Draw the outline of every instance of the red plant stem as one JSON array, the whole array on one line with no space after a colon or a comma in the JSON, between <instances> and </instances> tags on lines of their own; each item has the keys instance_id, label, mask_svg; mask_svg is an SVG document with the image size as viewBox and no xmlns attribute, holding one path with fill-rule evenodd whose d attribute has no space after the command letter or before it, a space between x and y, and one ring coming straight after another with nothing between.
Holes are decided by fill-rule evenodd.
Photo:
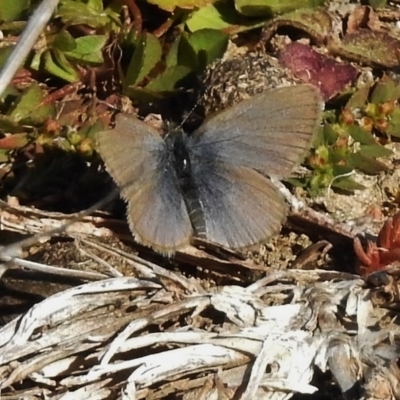
<instances>
[{"instance_id":1,"label":"red plant stem","mask_svg":"<svg viewBox=\"0 0 400 400\"><path fill-rule=\"evenodd\" d=\"M386 251L382 251L380 255L381 260L381 264L384 266L397 262L397 264L400 260L400 248L397 248Z\"/></svg>"},{"instance_id":2,"label":"red plant stem","mask_svg":"<svg viewBox=\"0 0 400 400\"><path fill-rule=\"evenodd\" d=\"M168 18L166 21L155 30L154 29L153 33L156 37L160 37L171 27L173 23L173 19L172 18Z\"/></svg>"},{"instance_id":3,"label":"red plant stem","mask_svg":"<svg viewBox=\"0 0 400 400\"><path fill-rule=\"evenodd\" d=\"M82 82L78 82L76 83L68 84L61 88L44 97L44 98L41 103L41 105L46 105L51 104L67 95L72 93L77 90L82 86Z\"/></svg>"},{"instance_id":4,"label":"red plant stem","mask_svg":"<svg viewBox=\"0 0 400 400\"><path fill-rule=\"evenodd\" d=\"M32 77L32 73L29 71L25 69L20 69L16 74L12 80L12 85L18 88L32 82L33 78Z\"/></svg>"},{"instance_id":5,"label":"red plant stem","mask_svg":"<svg viewBox=\"0 0 400 400\"><path fill-rule=\"evenodd\" d=\"M22 68L18 70L13 79L20 80L18 79L31 78L32 76L32 72L24 68Z\"/></svg>"},{"instance_id":6,"label":"red plant stem","mask_svg":"<svg viewBox=\"0 0 400 400\"><path fill-rule=\"evenodd\" d=\"M133 25L135 29L138 33L141 33L142 29L142 15L140 10L135 1L136 0L123 0L123 3L127 6L130 11L132 15L134 20Z\"/></svg>"}]
</instances>

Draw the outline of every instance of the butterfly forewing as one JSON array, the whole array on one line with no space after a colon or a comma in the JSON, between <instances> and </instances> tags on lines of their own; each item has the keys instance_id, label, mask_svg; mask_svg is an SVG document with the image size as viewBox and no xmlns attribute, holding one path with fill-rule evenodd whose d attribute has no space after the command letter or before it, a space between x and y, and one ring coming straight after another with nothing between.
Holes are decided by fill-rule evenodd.
<instances>
[{"instance_id":1,"label":"butterfly forewing","mask_svg":"<svg viewBox=\"0 0 400 400\"><path fill-rule=\"evenodd\" d=\"M126 114L119 114L116 119L116 124L115 129L97 133L96 139L97 143L97 149L101 155L106 165L106 168L117 184L123 196L128 197L130 193L141 187L141 180L144 174L148 173L157 166L159 154L163 152L165 143L156 130L133 116Z\"/></svg>"},{"instance_id":2,"label":"butterfly forewing","mask_svg":"<svg viewBox=\"0 0 400 400\"><path fill-rule=\"evenodd\" d=\"M131 230L139 242L152 247L158 251L168 254L185 245L189 242L192 232L190 221L179 187L173 167L169 161L168 153L165 142L154 128L132 116L121 114L117 117L115 130L99 132L97 136L97 148L105 162L106 168L117 184L122 195L129 204L128 209L128 218Z\"/></svg>"},{"instance_id":3,"label":"butterfly forewing","mask_svg":"<svg viewBox=\"0 0 400 400\"><path fill-rule=\"evenodd\" d=\"M311 145L315 133L319 123L322 110L322 102L321 97L317 89L308 85L284 87L271 90L235 105L217 114L204 123L189 139L189 146L195 156L204 159L208 157L231 165L242 166L257 169L265 174L279 178L287 177L293 169L300 162Z\"/></svg>"}]
</instances>

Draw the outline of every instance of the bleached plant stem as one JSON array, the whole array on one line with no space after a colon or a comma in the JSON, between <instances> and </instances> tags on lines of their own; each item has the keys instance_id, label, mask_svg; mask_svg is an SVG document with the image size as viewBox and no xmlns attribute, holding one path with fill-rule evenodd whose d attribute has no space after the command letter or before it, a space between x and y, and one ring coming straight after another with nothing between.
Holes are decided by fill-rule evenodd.
<instances>
[{"instance_id":1,"label":"bleached plant stem","mask_svg":"<svg viewBox=\"0 0 400 400\"><path fill-rule=\"evenodd\" d=\"M35 44L40 34L50 19L55 9L58 4L59 0L43 0L30 19L25 29L21 35L17 44L8 59L0 73L0 97L9 84L31 50Z\"/></svg>"}]
</instances>

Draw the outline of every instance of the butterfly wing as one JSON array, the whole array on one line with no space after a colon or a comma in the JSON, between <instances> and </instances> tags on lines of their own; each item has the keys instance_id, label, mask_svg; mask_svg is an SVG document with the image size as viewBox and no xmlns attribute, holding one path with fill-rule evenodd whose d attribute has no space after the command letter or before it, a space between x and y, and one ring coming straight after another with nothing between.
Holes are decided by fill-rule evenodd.
<instances>
[{"instance_id":1,"label":"butterfly wing","mask_svg":"<svg viewBox=\"0 0 400 400\"><path fill-rule=\"evenodd\" d=\"M188 138L188 144L194 156L203 159L208 158L232 165L243 166L256 169L267 175L282 178L288 176L295 166L299 164L310 146L319 123L322 110L322 100L318 90L310 85L296 85L298 86L283 87L271 90L239 103L213 116Z\"/></svg>"},{"instance_id":2,"label":"butterfly wing","mask_svg":"<svg viewBox=\"0 0 400 400\"><path fill-rule=\"evenodd\" d=\"M212 117L190 136L185 139L189 153L192 171L203 215L205 236L211 241L232 248L244 247L261 241L267 238L279 229L287 213L285 202L277 189L265 175L281 178L287 176L300 161L311 144L321 115L322 103L318 90L306 84L293 87L285 87L272 90L242 102Z\"/></svg>"},{"instance_id":3,"label":"butterfly wing","mask_svg":"<svg viewBox=\"0 0 400 400\"><path fill-rule=\"evenodd\" d=\"M278 231L286 215L286 206L281 195L269 179L253 169L223 164L203 163L192 162L192 171L203 215L205 237L210 241L231 248L242 248L260 242Z\"/></svg>"},{"instance_id":4,"label":"butterfly wing","mask_svg":"<svg viewBox=\"0 0 400 400\"><path fill-rule=\"evenodd\" d=\"M169 254L189 243L192 233L192 229L188 213L180 191L178 182L165 143L156 130L133 116L123 114L119 114L116 121L116 126L114 130L99 132L97 136L97 148L103 159L109 173L117 184L123 197L128 203L127 215L131 230L138 242L151 247L162 253Z\"/></svg>"}]
</instances>

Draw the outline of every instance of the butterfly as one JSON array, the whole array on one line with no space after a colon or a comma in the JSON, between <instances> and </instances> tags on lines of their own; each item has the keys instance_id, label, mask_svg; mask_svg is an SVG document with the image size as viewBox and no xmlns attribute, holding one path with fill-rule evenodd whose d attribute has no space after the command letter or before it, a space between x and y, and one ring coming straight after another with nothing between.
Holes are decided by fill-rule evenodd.
<instances>
[{"instance_id":1,"label":"butterfly","mask_svg":"<svg viewBox=\"0 0 400 400\"><path fill-rule=\"evenodd\" d=\"M138 242L166 255L170 255L189 244L194 236L231 249L243 248L263 241L279 230L287 214L287 206L283 197L269 178L285 179L303 159L312 142L320 121L323 101L317 88L306 84L273 89L236 104L212 116L190 135L180 129L171 131L163 138L157 130L134 116L127 114L118 114L114 129L97 133L97 149L104 161L107 170L118 186L123 198L128 202L127 217L131 231Z\"/></svg>"}]
</instances>

